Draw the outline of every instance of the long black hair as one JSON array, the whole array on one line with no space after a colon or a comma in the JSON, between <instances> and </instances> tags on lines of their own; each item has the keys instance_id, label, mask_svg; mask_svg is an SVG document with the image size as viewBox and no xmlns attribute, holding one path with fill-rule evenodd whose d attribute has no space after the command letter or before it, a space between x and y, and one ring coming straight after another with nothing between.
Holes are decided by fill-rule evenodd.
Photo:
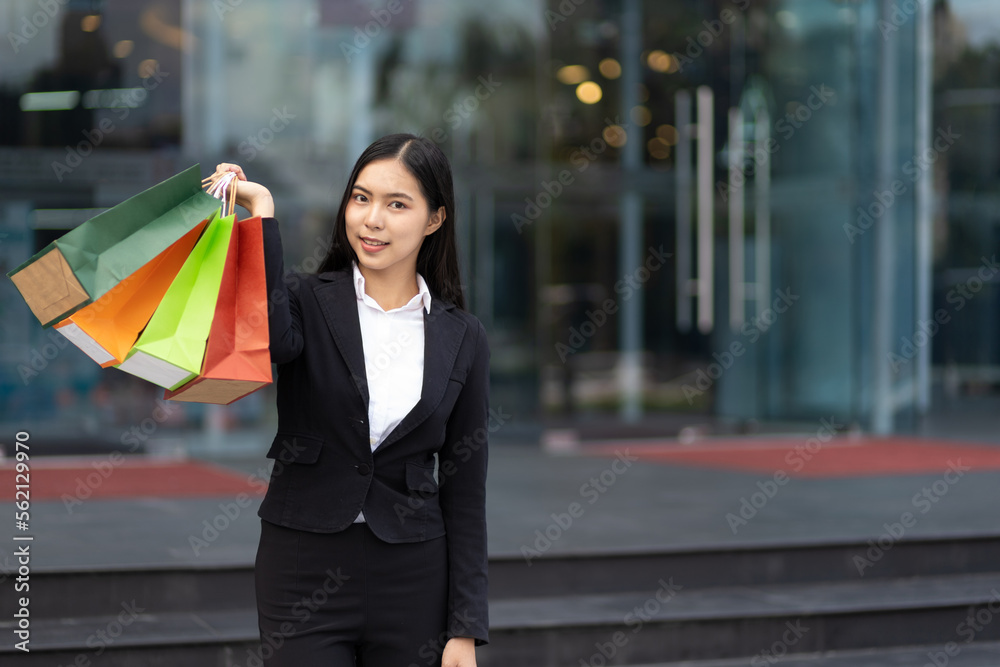
<instances>
[{"instance_id":1,"label":"long black hair","mask_svg":"<svg viewBox=\"0 0 1000 667\"><path fill-rule=\"evenodd\" d=\"M335 271L347 268L358 258L347 237L345 213L359 173L369 163L383 159L398 159L419 183L420 189L432 212L444 207L446 215L441 226L434 232L424 238L417 257L416 270L424 279L433 295L464 310L465 306L460 281L455 232L454 192L451 169L447 158L437 145L428 139L409 134L392 134L378 139L365 150L354 165L336 216L333 243L318 272Z\"/></svg>"}]
</instances>

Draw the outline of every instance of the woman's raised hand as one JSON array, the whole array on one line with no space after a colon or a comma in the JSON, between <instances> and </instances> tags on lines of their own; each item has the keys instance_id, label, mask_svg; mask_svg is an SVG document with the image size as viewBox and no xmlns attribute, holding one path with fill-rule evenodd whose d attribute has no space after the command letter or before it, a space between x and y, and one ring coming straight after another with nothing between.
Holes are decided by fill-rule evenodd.
<instances>
[{"instance_id":1,"label":"woman's raised hand","mask_svg":"<svg viewBox=\"0 0 1000 667\"><path fill-rule=\"evenodd\" d=\"M236 204L244 208L249 212L251 217L274 217L274 206L272 196L268 189L257 183L248 180L243 170L239 165L228 163L222 163L216 166L216 171L209 177L210 183L214 184L228 172L234 172L237 177Z\"/></svg>"}]
</instances>

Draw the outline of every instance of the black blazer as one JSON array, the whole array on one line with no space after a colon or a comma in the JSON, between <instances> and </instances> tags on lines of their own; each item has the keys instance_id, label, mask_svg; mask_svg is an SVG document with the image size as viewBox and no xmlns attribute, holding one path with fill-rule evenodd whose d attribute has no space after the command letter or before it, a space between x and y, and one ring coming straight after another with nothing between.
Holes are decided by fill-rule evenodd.
<instances>
[{"instance_id":1,"label":"black blazer","mask_svg":"<svg viewBox=\"0 0 1000 667\"><path fill-rule=\"evenodd\" d=\"M425 332L424 376L420 400L373 453L369 442L368 395L363 347L352 270L327 272L316 275L284 274L278 221L265 217L263 224L269 307L270 352L277 369L278 430L267 456L275 460L268 489L258 513L262 519L287 527L318 532L336 532L349 527L362 509L371 531L386 542L416 542L447 535L449 579L449 635L474 637L480 645L488 640L485 488L487 465L489 350L485 329L476 317L432 295L431 312L424 310ZM439 460L435 479L435 453Z\"/></svg>"}]
</instances>

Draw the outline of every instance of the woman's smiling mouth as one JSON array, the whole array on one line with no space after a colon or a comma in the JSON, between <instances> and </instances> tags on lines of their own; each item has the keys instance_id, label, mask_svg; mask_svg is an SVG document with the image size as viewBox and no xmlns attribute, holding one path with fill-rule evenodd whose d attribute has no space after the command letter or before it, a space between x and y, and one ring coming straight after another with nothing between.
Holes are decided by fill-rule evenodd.
<instances>
[{"instance_id":1,"label":"woman's smiling mouth","mask_svg":"<svg viewBox=\"0 0 1000 667\"><path fill-rule=\"evenodd\" d=\"M381 241L373 238L367 237L361 237L362 244L366 250L370 250L379 249L384 247L388 245L389 243L385 241Z\"/></svg>"}]
</instances>

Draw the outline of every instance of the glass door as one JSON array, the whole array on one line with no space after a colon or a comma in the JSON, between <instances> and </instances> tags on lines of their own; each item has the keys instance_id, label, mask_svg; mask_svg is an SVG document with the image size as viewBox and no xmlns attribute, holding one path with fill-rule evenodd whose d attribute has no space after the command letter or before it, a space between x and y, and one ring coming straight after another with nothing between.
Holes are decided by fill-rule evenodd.
<instances>
[{"instance_id":1,"label":"glass door","mask_svg":"<svg viewBox=\"0 0 1000 667\"><path fill-rule=\"evenodd\" d=\"M1000 134L1000 70L997 66L1000 21L992 4L967 0L952 0L939 4L935 16L934 105L934 136L930 151L918 164L931 175L938 201L933 220L933 311L935 316L922 333L918 331L911 345L918 345L923 337L930 340L935 393L927 428L935 434L950 435L992 433L1000 398L997 389L1000 380L1000 267L997 263L997 249L1000 245L1000 160L994 147Z\"/></svg>"},{"instance_id":2,"label":"glass door","mask_svg":"<svg viewBox=\"0 0 1000 667\"><path fill-rule=\"evenodd\" d=\"M845 3L832 0L777 0L738 11L729 3L719 3L716 14L700 18L704 28L681 54L687 84L674 95L679 139L676 168L677 330L696 330L710 337L710 354L684 384L687 396L709 397L714 416L739 420L804 421L836 414L841 421L864 419L868 412L870 341L864 332L871 329L876 233L849 233L858 208L879 197L875 132L879 53L876 6L873 2ZM892 216L885 223L903 229L909 193L892 194ZM721 29L727 47L708 62L710 35ZM892 272L913 268L898 257L893 259Z\"/></svg>"},{"instance_id":3,"label":"glass door","mask_svg":"<svg viewBox=\"0 0 1000 667\"><path fill-rule=\"evenodd\" d=\"M556 20L537 54L538 94L544 102L537 126L537 161L494 189L496 272L523 267L534 277L525 293L534 334L537 399L543 419L553 423L593 418L652 423L654 433L677 433L686 427L721 432L755 422L801 422L833 417L839 422L892 428L894 415L915 404L918 365L892 364L896 342L914 334L918 303L917 183L908 173L917 145L916 18L886 24L888 3L872 0L705 0L670 3L626 0L580 6L569 23ZM508 299L509 286L495 281L492 301L515 307L526 299Z\"/></svg>"}]
</instances>

